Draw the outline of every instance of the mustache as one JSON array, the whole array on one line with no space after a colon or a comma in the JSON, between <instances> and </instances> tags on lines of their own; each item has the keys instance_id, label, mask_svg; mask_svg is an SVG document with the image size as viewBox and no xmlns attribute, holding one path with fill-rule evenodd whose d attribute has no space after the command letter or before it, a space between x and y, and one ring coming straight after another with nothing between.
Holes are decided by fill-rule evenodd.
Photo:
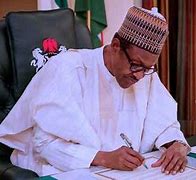
<instances>
[{"instance_id":1,"label":"mustache","mask_svg":"<svg viewBox=\"0 0 196 180\"><path fill-rule=\"evenodd\" d=\"M135 76L130 76L129 79L135 82L139 81L138 80Z\"/></svg>"}]
</instances>

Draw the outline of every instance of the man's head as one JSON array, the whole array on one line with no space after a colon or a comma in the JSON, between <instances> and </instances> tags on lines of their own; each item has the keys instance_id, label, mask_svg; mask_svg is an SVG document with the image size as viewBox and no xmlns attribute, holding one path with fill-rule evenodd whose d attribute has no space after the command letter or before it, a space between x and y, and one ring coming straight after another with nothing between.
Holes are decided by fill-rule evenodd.
<instances>
[{"instance_id":1,"label":"man's head","mask_svg":"<svg viewBox=\"0 0 196 180\"><path fill-rule=\"evenodd\" d=\"M155 65L161 52L163 46L166 38L168 34L168 26L164 17L160 14L154 9L151 11L141 8L131 7L128 12L122 25L119 30L115 35L112 40L110 47L111 47L111 60L112 65L110 64L111 71L115 77L117 81L122 88L127 88L145 76L151 74L157 70Z\"/></svg>"}]
</instances>

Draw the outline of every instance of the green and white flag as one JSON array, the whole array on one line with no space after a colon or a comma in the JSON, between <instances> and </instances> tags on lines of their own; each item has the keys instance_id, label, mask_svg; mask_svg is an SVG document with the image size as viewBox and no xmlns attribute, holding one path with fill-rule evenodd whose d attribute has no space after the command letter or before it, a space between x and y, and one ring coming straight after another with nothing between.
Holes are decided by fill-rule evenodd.
<instances>
[{"instance_id":1,"label":"green and white flag","mask_svg":"<svg viewBox=\"0 0 196 180\"><path fill-rule=\"evenodd\" d=\"M87 24L91 32L91 39L93 43L93 48L98 47L102 45L100 40L98 36L103 30L107 25L105 10L105 7L104 0L75 0L75 11L77 16L83 20L85 24Z\"/></svg>"},{"instance_id":2,"label":"green and white flag","mask_svg":"<svg viewBox=\"0 0 196 180\"><path fill-rule=\"evenodd\" d=\"M67 0L55 0L55 1L59 8L67 8L68 7Z\"/></svg>"}]
</instances>

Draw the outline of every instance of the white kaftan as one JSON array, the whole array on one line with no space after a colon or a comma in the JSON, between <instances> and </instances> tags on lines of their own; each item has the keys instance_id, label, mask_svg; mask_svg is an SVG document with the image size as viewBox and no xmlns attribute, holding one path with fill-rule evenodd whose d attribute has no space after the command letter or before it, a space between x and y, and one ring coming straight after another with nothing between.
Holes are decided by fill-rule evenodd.
<instances>
[{"instance_id":1,"label":"white kaftan","mask_svg":"<svg viewBox=\"0 0 196 180\"><path fill-rule=\"evenodd\" d=\"M108 71L104 65L103 54L103 48L99 48L92 50L70 50L63 54L57 55L44 66L34 77L17 103L0 126L0 141L14 148L11 158L13 164L36 171L40 175L46 175L78 168L88 168L96 154L99 150L108 151L118 148L124 144L120 137L120 133L126 134L132 141L134 149L142 153L150 151L155 147L159 148L161 145L174 140L179 140L186 141L180 129L176 114L176 103L162 84L159 79L156 73L145 77L128 89L124 89L120 88L115 79Z\"/></svg>"}]
</instances>

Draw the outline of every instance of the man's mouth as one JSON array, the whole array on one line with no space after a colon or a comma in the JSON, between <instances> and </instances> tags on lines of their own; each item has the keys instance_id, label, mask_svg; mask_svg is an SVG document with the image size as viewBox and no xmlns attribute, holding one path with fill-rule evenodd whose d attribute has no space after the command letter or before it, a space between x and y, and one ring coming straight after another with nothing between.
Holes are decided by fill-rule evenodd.
<instances>
[{"instance_id":1,"label":"man's mouth","mask_svg":"<svg viewBox=\"0 0 196 180\"><path fill-rule=\"evenodd\" d=\"M128 79L135 83L138 81L135 77L129 77Z\"/></svg>"}]
</instances>

